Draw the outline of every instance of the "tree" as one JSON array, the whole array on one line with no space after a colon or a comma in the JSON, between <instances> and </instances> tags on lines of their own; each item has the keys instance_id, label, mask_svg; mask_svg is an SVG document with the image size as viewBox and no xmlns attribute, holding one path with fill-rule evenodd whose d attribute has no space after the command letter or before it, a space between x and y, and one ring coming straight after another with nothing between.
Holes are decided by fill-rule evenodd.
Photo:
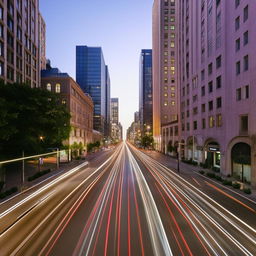
<instances>
[{"instance_id":1,"label":"tree","mask_svg":"<svg viewBox=\"0 0 256 256\"><path fill-rule=\"evenodd\" d=\"M27 154L31 154L45 152L46 148L62 147L62 142L68 138L71 130L70 123L70 115L66 107L61 104L60 96L46 90L35 88L31 88L27 85L15 84L5 84L2 80L0 83L0 153L1 157L13 157L20 156L23 150Z\"/></svg>"},{"instance_id":2,"label":"tree","mask_svg":"<svg viewBox=\"0 0 256 256\"><path fill-rule=\"evenodd\" d=\"M141 139L141 143L142 147L147 148L153 147L154 141L153 136L151 135L144 135Z\"/></svg>"}]
</instances>

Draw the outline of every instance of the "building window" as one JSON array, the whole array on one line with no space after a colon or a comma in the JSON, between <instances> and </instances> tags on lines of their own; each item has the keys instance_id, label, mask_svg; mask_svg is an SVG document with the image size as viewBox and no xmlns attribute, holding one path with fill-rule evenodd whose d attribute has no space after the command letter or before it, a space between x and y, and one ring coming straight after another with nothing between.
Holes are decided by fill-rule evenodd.
<instances>
[{"instance_id":1,"label":"building window","mask_svg":"<svg viewBox=\"0 0 256 256\"><path fill-rule=\"evenodd\" d=\"M202 103L201 108L202 113L204 113L206 109L205 106L205 104L203 104Z\"/></svg>"},{"instance_id":2,"label":"building window","mask_svg":"<svg viewBox=\"0 0 256 256\"><path fill-rule=\"evenodd\" d=\"M248 99L249 97L249 85L246 85L245 88L245 98Z\"/></svg>"},{"instance_id":3,"label":"building window","mask_svg":"<svg viewBox=\"0 0 256 256\"><path fill-rule=\"evenodd\" d=\"M236 41L236 51L239 51L240 49L240 39L239 37Z\"/></svg>"},{"instance_id":4,"label":"building window","mask_svg":"<svg viewBox=\"0 0 256 256\"><path fill-rule=\"evenodd\" d=\"M201 73L201 80L202 82L205 78L205 70L202 70Z\"/></svg>"},{"instance_id":5,"label":"building window","mask_svg":"<svg viewBox=\"0 0 256 256\"><path fill-rule=\"evenodd\" d=\"M249 57L247 54L244 58L244 71L248 71L249 67Z\"/></svg>"},{"instance_id":6,"label":"building window","mask_svg":"<svg viewBox=\"0 0 256 256\"><path fill-rule=\"evenodd\" d=\"M0 19L3 20L3 7L0 6Z\"/></svg>"},{"instance_id":7,"label":"building window","mask_svg":"<svg viewBox=\"0 0 256 256\"><path fill-rule=\"evenodd\" d=\"M204 119L202 119L202 129L205 129L206 127L206 120Z\"/></svg>"},{"instance_id":8,"label":"building window","mask_svg":"<svg viewBox=\"0 0 256 256\"><path fill-rule=\"evenodd\" d=\"M51 91L52 88L50 83L48 83L47 86L47 90L50 91Z\"/></svg>"},{"instance_id":9,"label":"building window","mask_svg":"<svg viewBox=\"0 0 256 256\"><path fill-rule=\"evenodd\" d=\"M216 123L217 127L221 127L222 125L222 115L220 114L219 113L216 117Z\"/></svg>"},{"instance_id":10,"label":"building window","mask_svg":"<svg viewBox=\"0 0 256 256\"><path fill-rule=\"evenodd\" d=\"M0 62L0 75L3 76L4 74L4 63L2 62Z\"/></svg>"},{"instance_id":11,"label":"building window","mask_svg":"<svg viewBox=\"0 0 256 256\"><path fill-rule=\"evenodd\" d=\"M168 106L168 102L166 100L164 103L164 106Z\"/></svg>"},{"instance_id":12,"label":"building window","mask_svg":"<svg viewBox=\"0 0 256 256\"><path fill-rule=\"evenodd\" d=\"M249 36L248 31L246 31L243 36L244 46L248 44L249 40Z\"/></svg>"},{"instance_id":13,"label":"building window","mask_svg":"<svg viewBox=\"0 0 256 256\"><path fill-rule=\"evenodd\" d=\"M197 121L195 121L194 120L193 125L194 130L197 130Z\"/></svg>"},{"instance_id":14,"label":"building window","mask_svg":"<svg viewBox=\"0 0 256 256\"><path fill-rule=\"evenodd\" d=\"M221 67L221 61L222 63L221 54L220 56L216 58L216 67L217 69Z\"/></svg>"},{"instance_id":15,"label":"building window","mask_svg":"<svg viewBox=\"0 0 256 256\"><path fill-rule=\"evenodd\" d=\"M238 30L240 26L240 17L238 16L235 21L235 30Z\"/></svg>"},{"instance_id":16,"label":"building window","mask_svg":"<svg viewBox=\"0 0 256 256\"><path fill-rule=\"evenodd\" d=\"M240 66L240 62L239 60L236 64L236 75L239 75L241 71Z\"/></svg>"},{"instance_id":17,"label":"building window","mask_svg":"<svg viewBox=\"0 0 256 256\"><path fill-rule=\"evenodd\" d=\"M208 105L209 111L212 111L213 109L213 101L210 101L209 103L208 101Z\"/></svg>"},{"instance_id":18,"label":"building window","mask_svg":"<svg viewBox=\"0 0 256 256\"><path fill-rule=\"evenodd\" d=\"M216 102L217 108L221 108L222 106L222 98L220 97L218 97Z\"/></svg>"},{"instance_id":19,"label":"building window","mask_svg":"<svg viewBox=\"0 0 256 256\"><path fill-rule=\"evenodd\" d=\"M236 90L236 97L237 101L240 101L242 98L241 88L240 88Z\"/></svg>"},{"instance_id":20,"label":"building window","mask_svg":"<svg viewBox=\"0 0 256 256\"><path fill-rule=\"evenodd\" d=\"M188 118L190 115L190 113L188 109L186 115Z\"/></svg>"},{"instance_id":21,"label":"building window","mask_svg":"<svg viewBox=\"0 0 256 256\"><path fill-rule=\"evenodd\" d=\"M58 82L56 85L55 91L57 92L55 93L60 93L61 91L61 86Z\"/></svg>"},{"instance_id":22,"label":"building window","mask_svg":"<svg viewBox=\"0 0 256 256\"><path fill-rule=\"evenodd\" d=\"M205 86L204 86L202 87L201 88L201 96L205 96Z\"/></svg>"},{"instance_id":23,"label":"building window","mask_svg":"<svg viewBox=\"0 0 256 256\"><path fill-rule=\"evenodd\" d=\"M208 92L211 93L213 92L213 83L211 80L208 84Z\"/></svg>"},{"instance_id":24,"label":"building window","mask_svg":"<svg viewBox=\"0 0 256 256\"><path fill-rule=\"evenodd\" d=\"M213 116L210 116L209 119L209 128L213 128L215 125L215 121Z\"/></svg>"},{"instance_id":25,"label":"building window","mask_svg":"<svg viewBox=\"0 0 256 256\"><path fill-rule=\"evenodd\" d=\"M197 115L198 113L198 108L196 107L194 108L193 109L193 115Z\"/></svg>"},{"instance_id":26,"label":"building window","mask_svg":"<svg viewBox=\"0 0 256 256\"><path fill-rule=\"evenodd\" d=\"M239 5L240 4L240 0L235 0L235 7L236 9Z\"/></svg>"},{"instance_id":27,"label":"building window","mask_svg":"<svg viewBox=\"0 0 256 256\"><path fill-rule=\"evenodd\" d=\"M247 132L248 132L248 115L243 115L245 116L241 116L240 119L240 132L244 133Z\"/></svg>"},{"instance_id":28,"label":"building window","mask_svg":"<svg viewBox=\"0 0 256 256\"><path fill-rule=\"evenodd\" d=\"M190 129L190 123L187 123L187 131L191 130Z\"/></svg>"},{"instance_id":29,"label":"building window","mask_svg":"<svg viewBox=\"0 0 256 256\"><path fill-rule=\"evenodd\" d=\"M219 75L216 79L216 87L217 89L221 88L222 84L222 77L220 76Z\"/></svg>"},{"instance_id":30,"label":"building window","mask_svg":"<svg viewBox=\"0 0 256 256\"><path fill-rule=\"evenodd\" d=\"M211 62L208 66L208 75L211 75L213 70L213 66Z\"/></svg>"},{"instance_id":31,"label":"building window","mask_svg":"<svg viewBox=\"0 0 256 256\"><path fill-rule=\"evenodd\" d=\"M248 19L249 12L248 8L248 4L244 9L244 21L245 23Z\"/></svg>"}]
</instances>

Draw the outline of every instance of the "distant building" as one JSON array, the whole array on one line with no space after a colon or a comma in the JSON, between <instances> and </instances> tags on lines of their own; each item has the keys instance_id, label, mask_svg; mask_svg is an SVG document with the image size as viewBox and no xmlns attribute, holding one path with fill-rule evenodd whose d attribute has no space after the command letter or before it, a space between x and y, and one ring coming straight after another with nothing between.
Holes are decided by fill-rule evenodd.
<instances>
[{"instance_id":1,"label":"distant building","mask_svg":"<svg viewBox=\"0 0 256 256\"><path fill-rule=\"evenodd\" d=\"M119 99L117 98L111 98L111 138L116 141L121 141L122 139L122 126L119 122Z\"/></svg>"},{"instance_id":2,"label":"distant building","mask_svg":"<svg viewBox=\"0 0 256 256\"><path fill-rule=\"evenodd\" d=\"M13 83L15 82L20 83L26 83L32 87L40 87L40 71L41 67L44 67L45 53L45 24L43 19L39 12L39 0L29 0L27 1L17 0L15 1L0 1L0 78L6 82Z\"/></svg>"},{"instance_id":3,"label":"distant building","mask_svg":"<svg viewBox=\"0 0 256 256\"><path fill-rule=\"evenodd\" d=\"M72 128L72 131L68 140L66 143L69 145L76 143L81 143L85 148L88 143L92 143L94 139L93 132L93 102L91 98L88 94L85 94L78 84L70 77L65 73L61 73L57 68L48 71L49 76L46 75L47 71L42 71L42 88L60 94L62 100L62 104L66 105L71 114L71 119L70 123Z\"/></svg>"},{"instance_id":4,"label":"distant building","mask_svg":"<svg viewBox=\"0 0 256 256\"><path fill-rule=\"evenodd\" d=\"M109 134L110 116L110 81L108 69L105 64L103 53L101 47L76 46L76 79L77 83L81 86L82 90L87 93L92 97L94 104L94 129L102 133L106 138Z\"/></svg>"},{"instance_id":5,"label":"distant building","mask_svg":"<svg viewBox=\"0 0 256 256\"><path fill-rule=\"evenodd\" d=\"M140 123L139 116L139 112L135 112L134 115L134 120L130 127L127 129L126 138L127 140L133 144L137 144L138 145L140 144L141 136Z\"/></svg>"},{"instance_id":6,"label":"distant building","mask_svg":"<svg viewBox=\"0 0 256 256\"><path fill-rule=\"evenodd\" d=\"M139 104L140 120L141 126L141 130L142 134L147 133L145 132L152 133L153 123L153 118L152 114L153 108L152 85L152 50L145 50L145 49L141 51L140 60L140 75Z\"/></svg>"}]
</instances>

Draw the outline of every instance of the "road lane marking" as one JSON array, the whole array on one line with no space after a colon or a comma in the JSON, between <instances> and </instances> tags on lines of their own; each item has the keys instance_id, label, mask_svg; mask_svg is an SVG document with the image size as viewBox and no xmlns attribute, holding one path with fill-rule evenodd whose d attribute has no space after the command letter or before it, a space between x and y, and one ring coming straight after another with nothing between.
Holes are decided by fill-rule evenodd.
<instances>
[{"instance_id":1,"label":"road lane marking","mask_svg":"<svg viewBox=\"0 0 256 256\"><path fill-rule=\"evenodd\" d=\"M194 178L192 178L197 185L201 187L201 184Z\"/></svg>"}]
</instances>

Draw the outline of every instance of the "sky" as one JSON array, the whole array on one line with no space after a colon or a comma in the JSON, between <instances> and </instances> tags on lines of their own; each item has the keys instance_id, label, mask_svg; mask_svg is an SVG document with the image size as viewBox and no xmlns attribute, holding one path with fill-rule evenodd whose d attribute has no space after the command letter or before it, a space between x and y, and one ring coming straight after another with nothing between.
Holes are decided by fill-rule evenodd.
<instances>
[{"instance_id":1,"label":"sky","mask_svg":"<svg viewBox=\"0 0 256 256\"><path fill-rule=\"evenodd\" d=\"M76 66L75 65L75 49L76 45L101 46L103 50L105 62L109 67L111 82L111 97L118 97L120 104L119 116L125 133L127 129L133 121L134 117L134 112L138 111L139 91L139 61L141 49L152 49L152 10L153 0L68 0L40 0L40 10L45 20L47 29L46 36L46 50L47 58L50 59L53 67L58 67L62 72L66 72L75 79Z\"/></svg>"}]
</instances>

